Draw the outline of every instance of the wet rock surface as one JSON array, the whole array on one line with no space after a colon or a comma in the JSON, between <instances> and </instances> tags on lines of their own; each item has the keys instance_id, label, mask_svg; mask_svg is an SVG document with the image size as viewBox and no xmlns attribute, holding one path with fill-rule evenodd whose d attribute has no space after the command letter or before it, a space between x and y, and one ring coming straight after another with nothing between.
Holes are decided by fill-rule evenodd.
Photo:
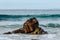
<instances>
[{"instance_id":1,"label":"wet rock surface","mask_svg":"<svg viewBox=\"0 0 60 40\"><path fill-rule=\"evenodd\" d=\"M23 25L23 28L20 28L11 32L7 32L3 34L9 34L16 33L14 34L18 33L31 34L46 34L47 32L43 30L43 29L39 27L39 23L37 19L36 18L32 18L28 19Z\"/></svg>"}]
</instances>

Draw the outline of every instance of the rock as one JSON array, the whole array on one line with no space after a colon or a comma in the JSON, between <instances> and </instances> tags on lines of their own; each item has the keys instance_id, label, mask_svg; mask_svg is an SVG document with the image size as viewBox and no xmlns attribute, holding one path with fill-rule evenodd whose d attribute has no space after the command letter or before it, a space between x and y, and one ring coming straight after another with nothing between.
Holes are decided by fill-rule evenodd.
<instances>
[{"instance_id":1,"label":"rock","mask_svg":"<svg viewBox=\"0 0 60 40\"><path fill-rule=\"evenodd\" d=\"M18 29L11 32L13 33L25 33L21 27L20 29Z\"/></svg>"},{"instance_id":2,"label":"rock","mask_svg":"<svg viewBox=\"0 0 60 40\"><path fill-rule=\"evenodd\" d=\"M3 34L9 34L16 33L14 34L19 33L25 33L22 28L15 30L11 32L7 32Z\"/></svg>"},{"instance_id":3,"label":"rock","mask_svg":"<svg viewBox=\"0 0 60 40\"><path fill-rule=\"evenodd\" d=\"M3 33L6 34L13 34L10 32L6 32L8 33Z\"/></svg>"},{"instance_id":4,"label":"rock","mask_svg":"<svg viewBox=\"0 0 60 40\"><path fill-rule=\"evenodd\" d=\"M30 33L34 31L36 27L38 27L39 24L36 18L31 18L25 22L23 28L23 29L25 32L26 33Z\"/></svg>"},{"instance_id":5,"label":"rock","mask_svg":"<svg viewBox=\"0 0 60 40\"><path fill-rule=\"evenodd\" d=\"M18 33L31 34L46 34L47 32L43 30L43 29L39 27L39 23L37 19L35 18L31 18L29 19L23 24L23 28L20 28L11 32L3 33L6 34Z\"/></svg>"}]
</instances>

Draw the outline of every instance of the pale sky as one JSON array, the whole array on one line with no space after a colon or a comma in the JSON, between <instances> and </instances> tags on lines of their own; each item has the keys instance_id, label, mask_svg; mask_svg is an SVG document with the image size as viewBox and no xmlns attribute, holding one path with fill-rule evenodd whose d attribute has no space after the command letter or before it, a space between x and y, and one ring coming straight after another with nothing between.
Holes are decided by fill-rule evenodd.
<instances>
[{"instance_id":1,"label":"pale sky","mask_svg":"<svg viewBox=\"0 0 60 40\"><path fill-rule=\"evenodd\" d=\"M60 9L60 0L0 0L0 9Z\"/></svg>"}]
</instances>

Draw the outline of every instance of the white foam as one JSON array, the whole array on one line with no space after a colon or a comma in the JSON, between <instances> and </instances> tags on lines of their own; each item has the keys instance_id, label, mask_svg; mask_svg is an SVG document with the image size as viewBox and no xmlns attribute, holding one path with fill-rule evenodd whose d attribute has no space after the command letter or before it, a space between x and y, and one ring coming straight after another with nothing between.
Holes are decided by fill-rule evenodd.
<instances>
[{"instance_id":1,"label":"white foam","mask_svg":"<svg viewBox=\"0 0 60 40\"><path fill-rule=\"evenodd\" d=\"M8 37L0 36L0 40L14 40L9 38Z\"/></svg>"},{"instance_id":2,"label":"white foam","mask_svg":"<svg viewBox=\"0 0 60 40\"><path fill-rule=\"evenodd\" d=\"M23 21L0 21L0 26L3 25L8 25L19 24L21 25L25 22Z\"/></svg>"},{"instance_id":3,"label":"white foam","mask_svg":"<svg viewBox=\"0 0 60 40\"><path fill-rule=\"evenodd\" d=\"M41 40L60 40L60 35L58 34L51 34L39 35L33 35L21 34L11 34L13 35L9 34L11 35L1 35L0 38L1 40L5 40L3 39L8 40L34 40L32 39Z\"/></svg>"}]
</instances>

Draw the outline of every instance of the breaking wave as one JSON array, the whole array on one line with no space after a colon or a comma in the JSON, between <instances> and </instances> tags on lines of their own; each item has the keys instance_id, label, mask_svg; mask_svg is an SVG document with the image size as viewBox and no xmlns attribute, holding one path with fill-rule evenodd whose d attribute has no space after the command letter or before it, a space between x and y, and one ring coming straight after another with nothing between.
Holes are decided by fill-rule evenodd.
<instances>
[{"instance_id":1,"label":"breaking wave","mask_svg":"<svg viewBox=\"0 0 60 40\"><path fill-rule=\"evenodd\" d=\"M39 15L0 15L0 20L4 20L13 19L25 18L33 17L40 18L59 18L60 16L60 14L54 14L50 15L46 14L43 14Z\"/></svg>"}]
</instances>

